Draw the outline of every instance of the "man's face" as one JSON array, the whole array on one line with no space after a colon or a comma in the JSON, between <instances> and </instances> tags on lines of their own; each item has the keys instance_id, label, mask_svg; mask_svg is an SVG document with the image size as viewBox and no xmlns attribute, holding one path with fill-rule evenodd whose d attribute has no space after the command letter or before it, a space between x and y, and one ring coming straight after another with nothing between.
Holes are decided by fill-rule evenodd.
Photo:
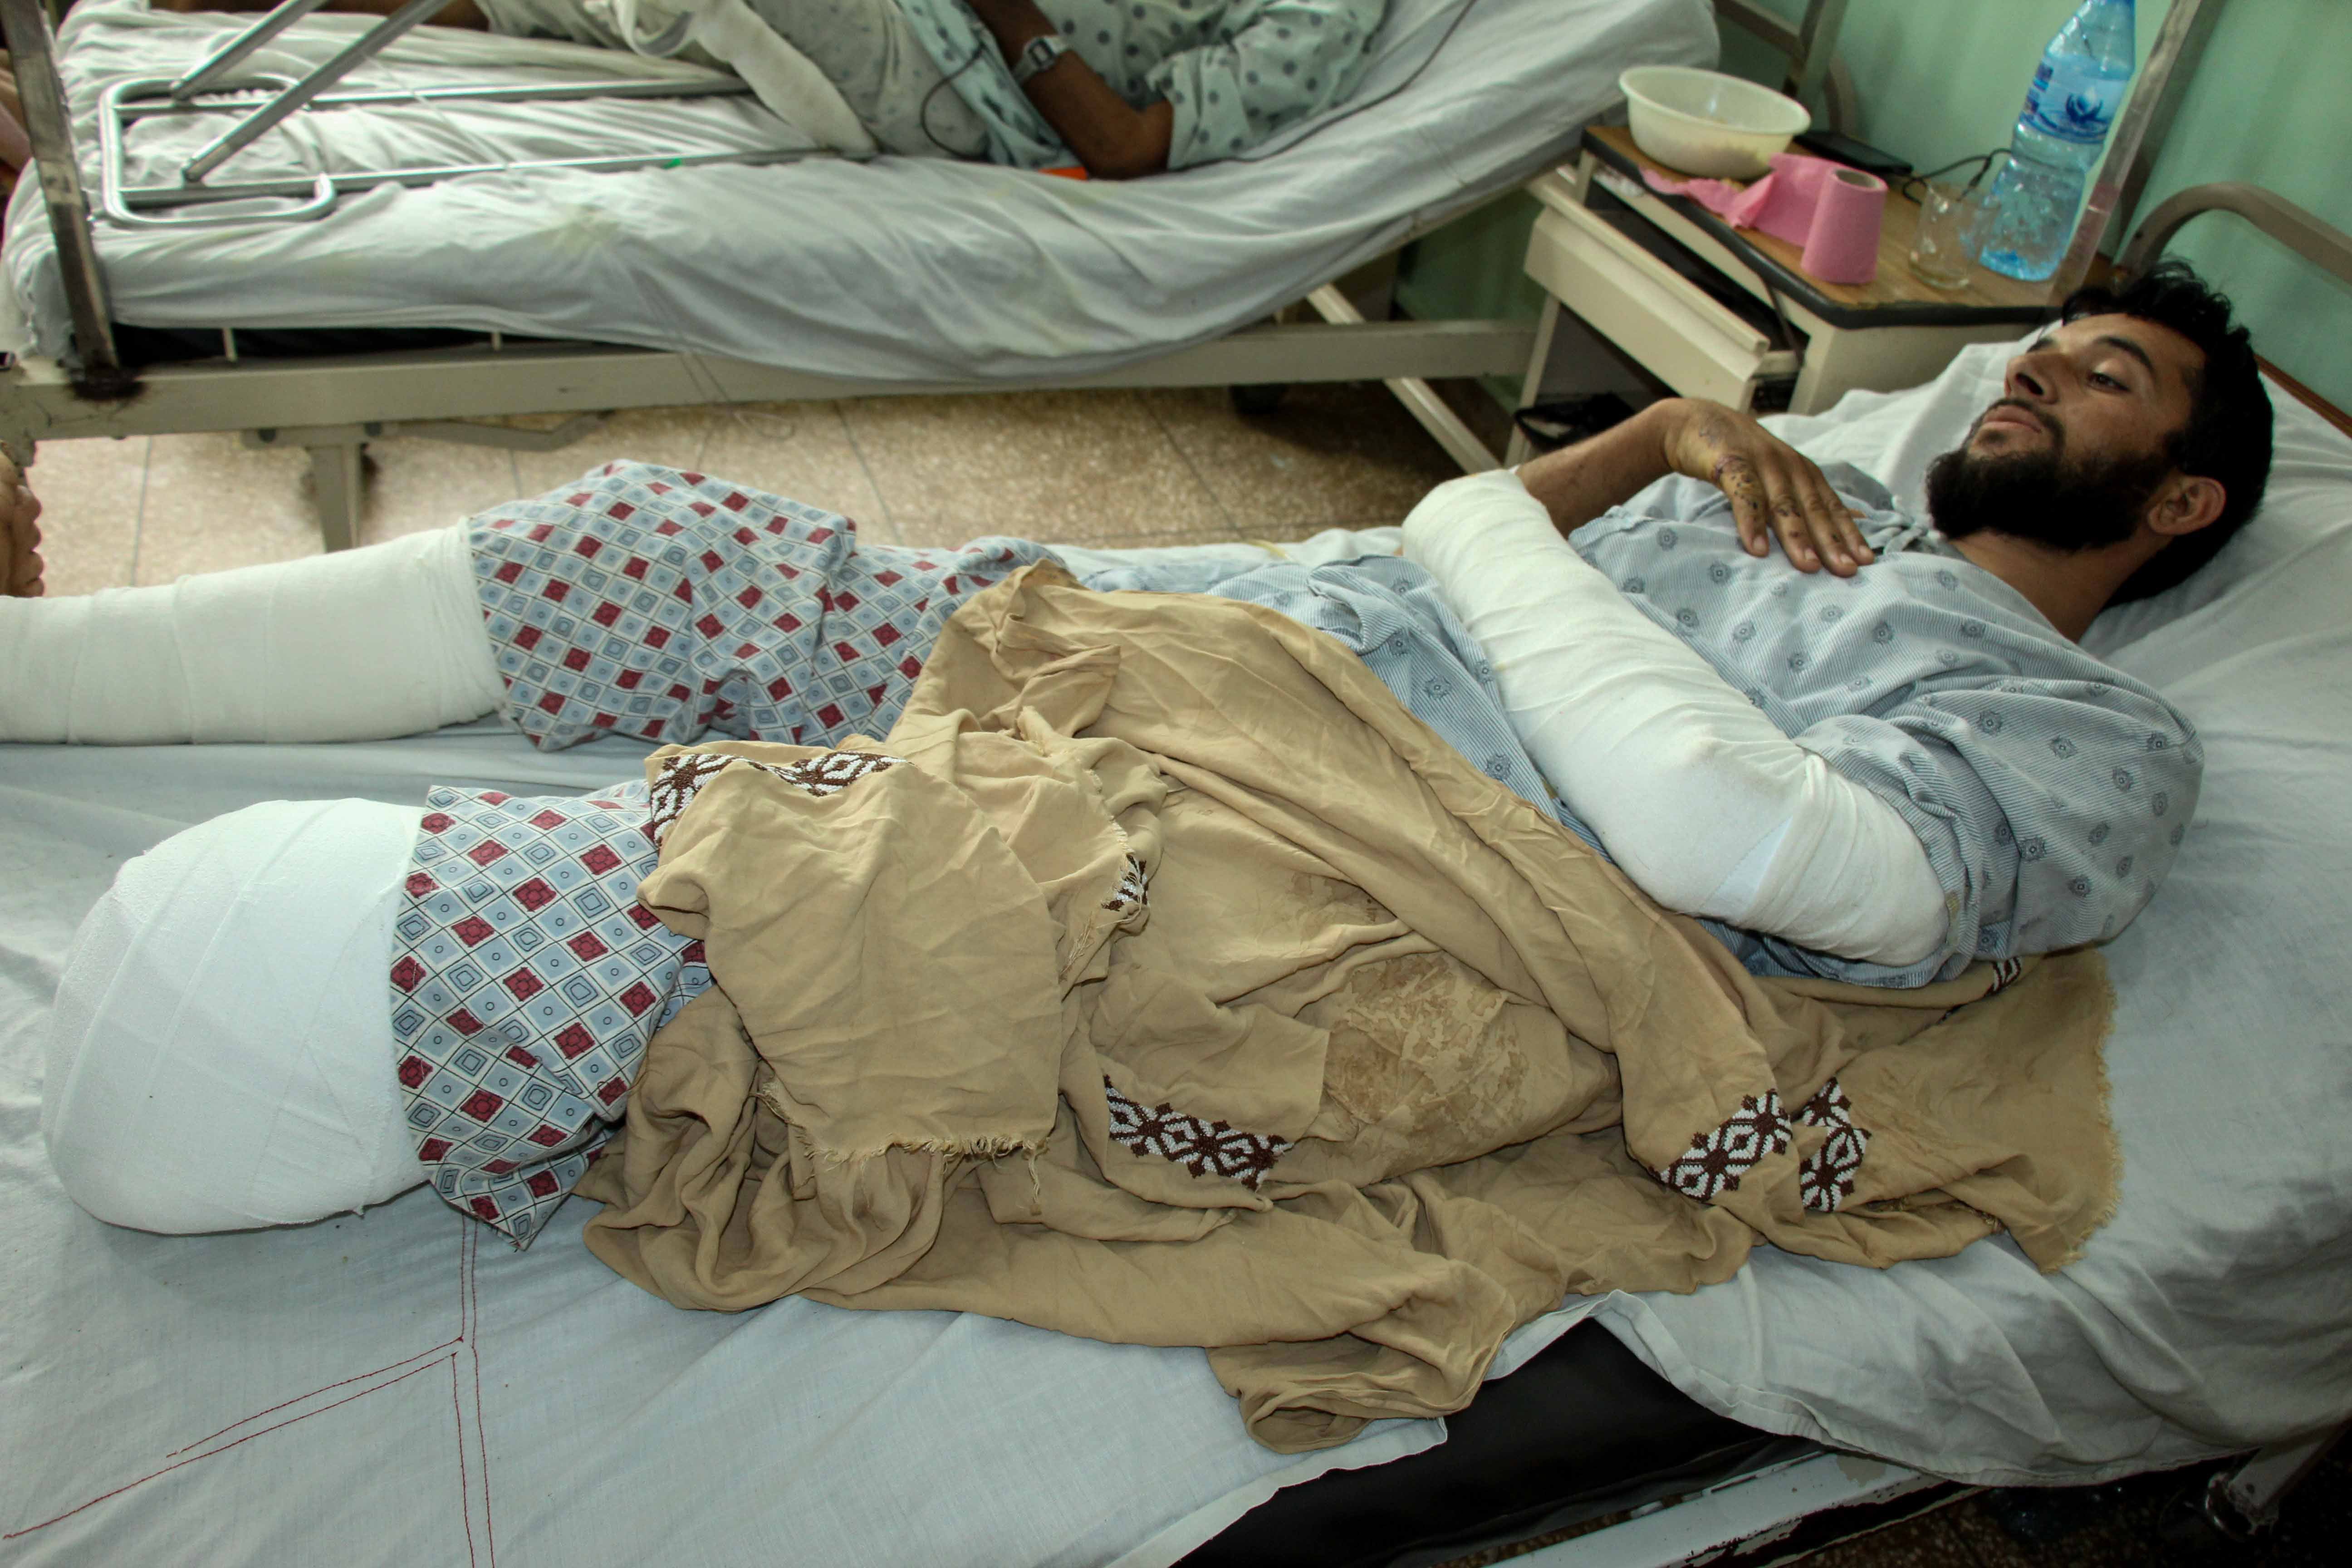
<instances>
[{"instance_id":1,"label":"man's face","mask_svg":"<svg viewBox=\"0 0 2352 1568\"><path fill-rule=\"evenodd\" d=\"M2009 363L2003 395L1979 416L1960 447L1935 460L1927 473L1927 496L1932 521L1950 539L1990 531L2072 552L2101 548L2131 539L2158 488L2174 471L2168 441L2188 423L2193 399L2191 378L2202 372L2202 351L2172 330L2128 316L2085 317L2053 330Z\"/></svg>"}]
</instances>

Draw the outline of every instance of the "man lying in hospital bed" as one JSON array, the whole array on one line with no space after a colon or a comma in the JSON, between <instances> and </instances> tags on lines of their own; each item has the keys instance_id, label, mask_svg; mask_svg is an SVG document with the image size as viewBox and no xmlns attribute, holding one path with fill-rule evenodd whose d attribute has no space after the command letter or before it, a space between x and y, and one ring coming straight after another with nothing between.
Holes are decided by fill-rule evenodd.
<instances>
[{"instance_id":1,"label":"man lying in hospital bed","mask_svg":"<svg viewBox=\"0 0 2352 1568\"><path fill-rule=\"evenodd\" d=\"M1387 0L1052 0L1051 16L1034 0L453 0L435 22L666 56L682 54L740 74L772 109L841 152L976 158L1028 168L1081 166L1097 178L1129 178L1240 155L1281 129L1342 101L1363 74ZM274 0L158 0L172 10L268 10ZM329 0L328 9L390 15L405 0Z\"/></svg>"},{"instance_id":2,"label":"man lying in hospital bed","mask_svg":"<svg viewBox=\"0 0 2352 1568\"><path fill-rule=\"evenodd\" d=\"M1676 403L1522 470L1442 486L1405 524L1406 558L1366 585L1292 566L1223 571L1215 591L1288 606L1339 604L1364 663L1486 771L1584 829L1659 904L1706 918L1751 971L1909 986L2112 935L2152 897L2194 803L2200 752L2187 722L2155 694L2073 645L2102 605L2185 577L2254 506L2267 466L2269 414L2243 335L2193 279L2165 272L2116 300L2092 295L2011 366L2006 391L1929 483L1934 529L1901 516L1857 473L1826 476L1737 415ZM132 864L85 929L61 986L43 1126L67 1189L100 1218L169 1232L299 1221L386 1198L428 1176L449 1200L523 1241L582 1175L604 1203L599 1255L673 1300L735 1307L762 1299L760 1269L685 1263L647 1207L676 1209L675 1168L638 1169L676 1104L677 1061L639 1081L627 1154L588 1172L587 1148L618 1110L656 1024L683 1014L723 963L676 921L632 970L600 949L584 999L517 992L502 1015L403 1005L447 984L478 943L577 942L640 886L656 905L688 875L646 842L674 833L705 852L749 787L738 756L810 797L854 799L900 759L856 746L814 755L730 748L656 756L652 781L582 802L436 791L426 816L370 803L259 806L194 829ZM489 512L467 530L327 559L79 600L2 605L11 679L0 734L35 740L295 739L395 733L503 709L542 746L613 731L677 742L707 728L824 746L887 729L947 615L1044 550L1004 542L946 552L849 551L842 521L670 471L615 466L569 493ZM1679 1193L1729 1204L1744 1166L1695 1137L1691 1157L1644 1162ZM1307 1131L1227 1132L1219 1145L1251 1194ZM1160 825L1139 833L1107 908L1135 942ZM1186 1116L1110 1090L1110 1141L1161 1145ZM1418 563L1464 614L1418 651L1403 620ZM1471 688L1491 694L1536 766L1476 749ZM593 882L489 868L538 831L526 848L603 867ZM1451 1366L1428 1404L1337 1408L1372 1415L1466 1398L1478 1368ZM1820 1092L1820 1165L1847 1125L1833 1079ZM1089 580L1200 575L1201 567L1098 563ZM1788 1148L1786 1118L1749 1098L1743 1131ZM851 627L906 677L865 687ZM1268 1431L1261 1438L1301 1447L1346 1436L1331 1424ZM1803 1207L1834 1216L1842 1189L1812 1171ZM1764 1213L1742 1214L1767 1238L1815 1248ZM481 900L453 886L461 857L484 872ZM477 1032L508 1048L487 1085ZM1431 662L1450 645L1462 690ZM1765 558L1771 532L1798 570ZM967 615L945 637L984 635Z\"/></svg>"}]
</instances>

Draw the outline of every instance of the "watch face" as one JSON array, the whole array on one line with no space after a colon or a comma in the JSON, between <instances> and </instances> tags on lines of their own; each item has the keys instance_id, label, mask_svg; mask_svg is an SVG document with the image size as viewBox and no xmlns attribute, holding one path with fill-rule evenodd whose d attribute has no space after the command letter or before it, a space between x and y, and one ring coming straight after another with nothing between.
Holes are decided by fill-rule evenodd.
<instances>
[{"instance_id":1,"label":"watch face","mask_svg":"<svg viewBox=\"0 0 2352 1568\"><path fill-rule=\"evenodd\" d=\"M1016 79L1023 82L1053 66L1067 47L1056 35L1047 34L1031 39L1022 49L1015 72Z\"/></svg>"}]
</instances>

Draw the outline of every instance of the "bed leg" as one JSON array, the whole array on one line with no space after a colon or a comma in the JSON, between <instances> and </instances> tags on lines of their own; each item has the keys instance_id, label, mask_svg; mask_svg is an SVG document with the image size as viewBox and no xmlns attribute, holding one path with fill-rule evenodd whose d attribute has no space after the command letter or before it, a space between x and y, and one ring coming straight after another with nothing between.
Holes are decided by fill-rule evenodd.
<instances>
[{"instance_id":1,"label":"bed leg","mask_svg":"<svg viewBox=\"0 0 2352 1568\"><path fill-rule=\"evenodd\" d=\"M2282 1499L2317 1467L2334 1445L2351 1426L2341 1426L2305 1437L2271 1445L2233 1468L2214 1474L2208 1487L2204 1510L2206 1519L2217 1531L2232 1540L2243 1541L2269 1530L2277 1521Z\"/></svg>"},{"instance_id":2,"label":"bed leg","mask_svg":"<svg viewBox=\"0 0 2352 1568\"><path fill-rule=\"evenodd\" d=\"M320 524L325 550L331 552L355 547L359 542L363 489L363 443L349 443L313 446L309 448Z\"/></svg>"},{"instance_id":3,"label":"bed leg","mask_svg":"<svg viewBox=\"0 0 2352 1568\"><path fill-rule=\"evenodd\" d=\"M379 423L355 425L247 430L241 438L244 445L254 449L303 448L310 456L317 512L324 547L329 552L355 547L360 540L364 489L363 459L366 443L387 434L387 426Z\"/></svg>"}]
</instances>

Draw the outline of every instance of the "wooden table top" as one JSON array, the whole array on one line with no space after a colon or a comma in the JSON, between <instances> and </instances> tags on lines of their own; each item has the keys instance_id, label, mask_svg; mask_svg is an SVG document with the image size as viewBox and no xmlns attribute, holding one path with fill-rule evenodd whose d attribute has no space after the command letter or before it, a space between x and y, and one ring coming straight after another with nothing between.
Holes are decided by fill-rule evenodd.
<instances>
[{"instance_id":1,"label":"wooden table top","mask_svg":"<svg viewBox=\"0 0 2352 1568\"><path fill-rule=\"evenodd\" d=\"M1907 321L1930 316L1952 323L2005 318L2029 322L2049 312L2047 285L2010 279L1971 262L1969 279L1956 289L1940 289L1916 277L1906 259L1920 209L1890 183L1881 234L1877 273L1870 283L1857 286L1828 283L1803 273L1800 265L1802 247L1751 228L1735 228L1686 197L1669 197L1643 189L1734 248L1750 251L1783 276L1775 280L1805 298L1810 307L1843 325L1861 324L1845 319L1862 311L1885 311L1887 317ZM1693 177L1652 160L1637 148L1624 127L1591 127L1584 134L1584 146L1636 180L1645 169L1678 181Z\"/></svg>"}]
</instances>

